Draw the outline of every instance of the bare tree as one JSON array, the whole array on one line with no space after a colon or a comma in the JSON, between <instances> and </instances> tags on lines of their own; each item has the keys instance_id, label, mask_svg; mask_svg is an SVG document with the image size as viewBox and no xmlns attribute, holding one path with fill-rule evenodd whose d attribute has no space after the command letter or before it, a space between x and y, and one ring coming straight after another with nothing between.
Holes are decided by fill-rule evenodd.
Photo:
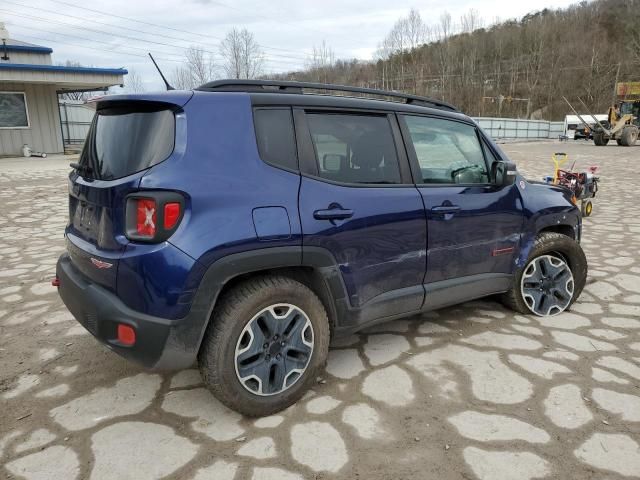
<instances>
[{"instance_id":1,"label":"bare tree","mask_svg":"<svg viewBox=\"0 0 640 480\"><path fill-rule=\"evenodd\" d=\"M197 47L191 46L185 52L185 60L183 64L175 68L171 75L171 82L174 87L178 89L192 89L207 82L212 80L216 75L216 66L212 55Z\"/></svg>"},{"instance_id":2,"label":"bare tree","mask_svg":"<svg viewBox=\"0 0 640 480\"><path fill-rule=\"evenodd\" d=\"M194 81L199 85L203 84L212 80L215 76L216 68L213 57L212 55L199 48L191 46L185 53L186 61L186 65L191 73Z\"/></svg>"},{"instance_id":3,"label":"bare tree","mask_svg":"<svg viewBox=\"0 0 640 480\"><path fill-rule=\"evenodd\" d=\"M170 82L173 87L179 90L189 90L195 88L197 85L192 76L190 71L186 65L182 64L181 66L175 67L170 76Z\"/></svg>"},{"instance_id":4,"label":"bare tree","mask_svg":"<svg viewBox=\"0 0 640 480\"><path fill-rule=\"evenodd\" d=\"M128 93L141 93L145 91L144 83L143 83L142 79L136 70L129 69L127 76L125 78L124 90Z\"/></svg>"},{"instance_id":5,"label":"bare tree","mask_svg":"<svg viewBox=\"0 0 640 480\"><path fill-rule=\"evenodd\" d=\"M320 46L313 46L310 60L308 62L307 67L316 77L316 81L327 83L333 80L330 77L331 69L335 63L335 56L333 50L327 45L324 39Z\"/></svg>"},{"instance_id":6,"label":"bare tree","mask_svg":"<svg viewBox=\"0 0 640 480\"><path fill-rule=\"evenodd\" d=\"M253 79L258 77L262 72L264 64L264 53L251 32L246 29L240 30L233 28L226 36L221 43L220 48L220 52L225 61L223 67L227 75L232 78L239 79Z\"/></svg>"},{"instance_id":7,"label":"bare tree","mask_svg":"<svg viewBox=\"0 0 640 480\"><path fill-rule=\"evenodd\" d=\"M443 98L448 97L447 92L447 77L451 68L451 51L450 38L452 34L452 21L451 16L448 12L444 12L440 17L440 21L437 32L438 40L435 44L439 65L441 86L440 87L441 97Z\"/></svg>"},{"instance_id":8,"label":"bare tree","mask_svg":"<svg viewBox=\"0 0 640 480\"><path fill-rule=\"evenodd\" d=\"M423 22L419 12L415 9L411 9L409 14L404 23L404 24L410 67L412 75L414 93L418 92L418 85L422 82L421 53L420 47L425 43L427 29Z\"/></svg>"},{"instance_id":9,"label":"bare tree","mask_svg":"<svg viewBox=\"0 0 640 480\"><path fill-rule=\"evenodd\" d=\"M482 20L477 10L471 9L461 16L461 31L464 33L471 33L477 29L482 27Z\"/></svg>"},{"instance_id":10,"label":"bare tree","mask_svg":"<svg viewBox=\"0 0 640 480\"><path fill-rule=\"evenodd\" d=\"M565 9L544 9L532 12L519 19L500 20L494 18L486 25L475 10L468 11L454 22L447 12L432 25L424 25L416 10L398 19L380 44L373 61L337 60L321 74L338 83L411 91L449 101L471 115L489 115L562 119L568 110L561 96L573 98L579 95L592 111L604 112L615 95L615 83L640 81L640 0L599 0L576 3ZM312 67L323 63L318 47L320 62L314 61L303 71L288 73L286 77L310 81L318 79L318 70Z\"/></svg>"}]
</instances>

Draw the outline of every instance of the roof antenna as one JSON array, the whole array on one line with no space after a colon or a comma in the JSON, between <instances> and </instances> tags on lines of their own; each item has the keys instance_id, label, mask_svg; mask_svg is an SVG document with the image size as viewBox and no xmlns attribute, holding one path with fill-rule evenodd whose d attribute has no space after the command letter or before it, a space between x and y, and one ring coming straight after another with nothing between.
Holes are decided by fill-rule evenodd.
<instances>
[{"instance_id":1,"label":"roof antenna","mask_svg":"<svg viewBox=\"0 0 640 480\"><path fill-rule=\"evenodd\" d=\"M159 73L162 79L166 86L167 91L168 90L176 90L169 83L163 74L161 70L157 64L151 53L148 53L148 54Z\"/></svg>"}]
</instances>

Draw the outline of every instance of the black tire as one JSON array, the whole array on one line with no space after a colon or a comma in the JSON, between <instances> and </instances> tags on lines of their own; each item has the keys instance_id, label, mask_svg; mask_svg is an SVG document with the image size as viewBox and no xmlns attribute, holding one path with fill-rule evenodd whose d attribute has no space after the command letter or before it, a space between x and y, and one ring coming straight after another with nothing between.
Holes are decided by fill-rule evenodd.
<instances>
[{"instance_id":1,"label":"black tire","mask_svg":"<svg viewBox=\"0 0 640 480\"><path fill-rule=\"evenodd\" d=\"M609 138L606 137L604 132L600 131L596 131L593 135L594 144L597 146L605 146L609 143Z\"/></svg>"},{"instance_id":2,"label":"black tire","mask_svg":"<svg viewBox=\"0 0 640 480\"><path fill-rule=\"evenodd\" d=\"M635 144L638 137L638 128L634 126L626 126L622 131L620 137L620 145L625 146L632 146Z\"/></svg>"},{"instance_id":3,"label":"black tire","mask_svg":"<svg viewBox=\"0 0 640 480\"><path fill-rule=\"evenodd\" d=\"M583 217L587 217L591 216L593 209L593 204L591 200L582 200L581 205L581 213Z\"/></svg>"},{"instance_id":4,"label":"black tire","mask_svg":"<svg viewBox=\"0 0 640 480\"><path fill-rule=\"evenodd\" d=\"M617 140L616 138L616 143L620 146L624 146L624 145L621 139L619 137Z\"/></svg>"},{"instance_id":5,"label":"black tire","mask_svg":"<svg viewBox=\"0 0 640 480\"><path fill-rule=\"evenodd\" d=\"M199 368L204 382L216 398L231 409L248 416L267 416L282 410L297 402L313 384L325 366L330 338L330 328L325 308L315 293L300 282L284 276L269 275L258 277L242 282L223 294L216 306L202 343L198 357ZM292 384L280 393L264 396L249 391L240 381L236 366L236 347L245 328L256 315L266 308L278 304L291 304L303 311L311 323L313 335L313 348L305 370Z\"/></svg>"},{"instance_id":6,"label":"black tire","mask_svg":"<svg viewBox=\"0 0 640 480\"><path fill-rule=\"evenodd\" d=\"M512 288L501 296L501 300L506 306L519 313L524 314L534 313L528 306L521 292L521 282L527 265L536 258L547 255L558 256L566 261L573 276L573 294L565 310L569 310L571 306L580 295L585 285L587 277L587 259L579 243L565 235L553 232L542 232L536 239L524 267L517 270Z\"/></svg>"}]
</instances>

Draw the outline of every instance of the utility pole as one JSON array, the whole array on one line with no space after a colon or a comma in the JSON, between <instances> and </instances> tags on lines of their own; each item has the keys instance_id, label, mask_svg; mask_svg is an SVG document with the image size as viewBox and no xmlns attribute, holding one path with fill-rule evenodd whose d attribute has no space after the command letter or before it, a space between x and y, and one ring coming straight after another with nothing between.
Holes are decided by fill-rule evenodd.
<instances>
[{"instance_id":1,"label":"utility pole","mask_svg":"<svg viewBox=\"0 0 640 480\"><path fill-rule=\"evenodd\" d=\"M618 63L617 68L614 84L613 89L613 93L611 105L615 105L617 100L617 87L621 65L621 63Z\"/></svg>"}]
</instances>

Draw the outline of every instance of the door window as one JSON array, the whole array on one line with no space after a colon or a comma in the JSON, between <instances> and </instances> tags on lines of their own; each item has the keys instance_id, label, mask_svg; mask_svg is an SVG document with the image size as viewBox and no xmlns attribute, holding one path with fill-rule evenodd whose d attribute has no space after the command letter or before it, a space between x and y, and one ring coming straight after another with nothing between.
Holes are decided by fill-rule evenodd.
<instances>
[{"instance_id":1,"label":"door window","mask_svg":"<svg viewBox=\"0 0 640 480\"><path fill-rule=\"evenodd\" d=\"M423 183L452 184L483 184L489 181L487 166L475 127L459 122L435 118L412 116L404 116L412 145L419 164Z\"/></svg>"},{"instance_id":2,"label":"door window","mask_svg":"<svg viewBox=\"0 0 640 480\"><path fill-rule=\"evenodd\" d=\"M307 118L312 140L314 146L319 176L337 182L360 184L396 184L401 182L398 159L390 125L387 116L314 113L307 113Z\"/></svg>"}]
</instances>

